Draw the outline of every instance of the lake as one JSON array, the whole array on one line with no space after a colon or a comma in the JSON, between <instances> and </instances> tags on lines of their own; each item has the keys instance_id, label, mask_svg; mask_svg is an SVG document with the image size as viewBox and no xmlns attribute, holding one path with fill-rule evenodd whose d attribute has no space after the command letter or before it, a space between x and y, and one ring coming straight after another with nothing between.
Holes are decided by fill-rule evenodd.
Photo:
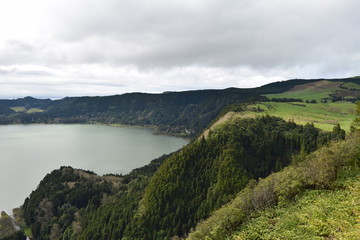
<instances>
[{"instance_id":1,"label":"lake","mask_svg":"<svg viewBox=\"0 0 360 240\"><path fill-rule=\"evenodd\" d=\"M99 125L11 125L9 126L0 126L0 210L4 210L10 213L12 208L20 206L28 195L34 190L45 175L62 166L69 166L86 170L90 170L100 175L109 173L120 174L128 173L133 169L143 166L158 157L177 150L188 143L185 139L161 135L153 135L150 128L114 127Z\"/></svg>"}]
</instances>

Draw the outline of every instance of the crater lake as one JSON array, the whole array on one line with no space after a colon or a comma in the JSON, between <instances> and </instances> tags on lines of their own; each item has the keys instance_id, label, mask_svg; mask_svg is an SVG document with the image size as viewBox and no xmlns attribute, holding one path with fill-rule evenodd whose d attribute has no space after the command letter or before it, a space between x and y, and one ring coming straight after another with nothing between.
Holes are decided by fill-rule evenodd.
<instances>
[{"instance_id":1,"label":"crater lake","mask_svg":"<svg viewBox=\"0 0 360 240\"><path fill-rule=\"evenodd\" d=\"M10 125L0 127L0 209L10 213L12 209L21 205L27 196L34 190L45 175L55 169L65 166L89 170L101 175L110 173L117 174L125 174L134 169L148 164L151 160L179 149L189 142L184 139L170 136L154 135L151 129L145 128L123 127L114 127L99 125Z\"/></svg>"}]
</instances>

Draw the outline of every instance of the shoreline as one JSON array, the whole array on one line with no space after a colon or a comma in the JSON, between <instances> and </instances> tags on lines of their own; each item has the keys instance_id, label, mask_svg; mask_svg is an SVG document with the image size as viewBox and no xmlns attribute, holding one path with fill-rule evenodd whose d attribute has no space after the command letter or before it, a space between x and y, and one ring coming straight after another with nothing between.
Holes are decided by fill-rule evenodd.
<instances>
[{"instance_id":1,"label":"shoreline","mask_svg":"<svg viewBox=\"0 0 360 240\"><path fill-rule=\"evenodd\" d=\"M190 142L193 137L191 137L182 133L173 133L161 130L160 130L158 126L154 125L132 125L117 123L108 123L96 122L76 123L67 123L56 122L52 123L24 123L4 124L0 124L0 128L2 126L20 126L41 125L96 125L113 127L134 128L151 129L153 135L160 135L181 138Z\"/></svg>"}]
</instances>

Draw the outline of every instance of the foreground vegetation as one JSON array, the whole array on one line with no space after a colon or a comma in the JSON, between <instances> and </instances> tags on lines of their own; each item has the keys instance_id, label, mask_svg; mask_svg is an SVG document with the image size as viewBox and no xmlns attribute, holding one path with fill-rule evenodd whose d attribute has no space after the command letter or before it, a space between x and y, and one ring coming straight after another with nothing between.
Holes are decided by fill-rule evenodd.
<instances>
[{"instance_id":1,"label":"foreground vegetation","mask_svg":"<svg viewBox=\"0 0 360 240\"><path fill-rule=\"evenodd\" d=\"M279 172L272 174L267 178L249 183L247 187L239 193L235 199L212 214L212 216L197 226L195 231L189 235L188 239L304 239L358 239L360 231L360 214L359 209L360 185L359 181L360 173L359 165L360 161L360 138L358 134L343 141L337 142L324 147L309 155L304 155L294 158L293 163Z\"/></svg>"}]
</instances>

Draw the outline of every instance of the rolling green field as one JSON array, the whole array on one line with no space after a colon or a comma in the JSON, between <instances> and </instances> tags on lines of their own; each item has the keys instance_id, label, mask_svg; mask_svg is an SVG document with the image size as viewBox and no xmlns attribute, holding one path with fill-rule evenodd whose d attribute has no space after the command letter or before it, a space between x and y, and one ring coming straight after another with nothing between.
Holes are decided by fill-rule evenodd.
<instances>
[{"instance_id":1,"label":"rolling green field","mask_svg":"<svg viewBox=\"0 0 360 240\"><path fill-rule=\"evenodd\" d=\"M347 83L342 86L345 87L349 89L353 89L360 90L360 85L359 84L351 83Z\"/></svg>"},{"instance_id":2,"label":"rolling green field","mask_svg":"<svg viewBox=\"0 0 360 240\"><path fill-rule=\"evenodd\" d=\"M12 110L16 112L26 112L26 108L23 106L18 106L16 107L11 107Z\"/></svg>"},{"instance_id":3,"label":"rolling green field","mask_svg":"<svg viewBox=\"0 0 360 240\"><path fill-rule=\"evenodd\" d=\"M328 131L332 130L335 124L339 123L341 127L347 132L351 131L350 128L352 122L356 116L355 113L356 105L352 103L348 102L322 103L310 104L312 103L289 103L267 102L260 103L248 106L248 111L249 113L253 112L255 115L260 116L266 114L273 116L281 117L287 121L292 120L296 123L301 124L314 123L315 127ZM254 112L260 107L261 112Z\"/></svg>"},{"instance_id":4,"label":"rolling green field","mask_svg":"<svg viewBox=\"0 0 360 240\"><path fill-rule=\"evenodd\" d=\"M255 112L255 115L267 114L283 118L286 120L292 120L296 123L300 124L313 123L316 127L330 132L338 122L345 131L349 132L352 121L356 117L355 112L356 107L354 103L344 101L332 102L329 100L325 103L320 102L324 99L329 99L331 95L338 91L342 91L341 85L349 89L360 89L360 85L355 83L332 82L324 80L317 82L299 85L288 91L283 93L266 95L269 98L292 98L301 99L305 102L265 102L256 104L248 107L250 112ZM314 100L318 103L306 103L306 101ZM256 112L257 109L261 109L261 112Z\"/></svg>"},{"instance_id":5,"label":"rolling green field","mask_svg":"<svg viewBox=\"0 0 360 240\"><path fill-rule=\"evenodd\" d=\"M12 107L10 108L16 112L18 112L31 113L42 112L45 110L38 108L33 108L27 109L26 107L22 106L18 106L16 107Z\"/></svg>"},{"instance_id":6,"label":"rolling green field","mask_svg":"<svg viewBox=\"0 0 360 240\"><path fill-rule=\"evenodd\" d=\"M27 114L28 113L42 112L45 110L38 108L29 108L31 109L27 110Z\"/></svg>"},{"instance_id":7,"label":"rolling green field","mask_svg":"<svg viewBox=\"0 0 360 240\"><path fill-rule=\"evenodd\" d=\"M329 95L333 93L337 90L341 90L340 86L342 82L332 82L324 80L325 81L321 81L313 83L309 83L301 85L299 85L288 91L283 93L278 94L274 94L264 95L271 99L272 98L298 98L304 100L304 101L309 100L315 100L319 102L322 100L320 99L328 98L331 96Z\"/></svg>"}]
</instances>

